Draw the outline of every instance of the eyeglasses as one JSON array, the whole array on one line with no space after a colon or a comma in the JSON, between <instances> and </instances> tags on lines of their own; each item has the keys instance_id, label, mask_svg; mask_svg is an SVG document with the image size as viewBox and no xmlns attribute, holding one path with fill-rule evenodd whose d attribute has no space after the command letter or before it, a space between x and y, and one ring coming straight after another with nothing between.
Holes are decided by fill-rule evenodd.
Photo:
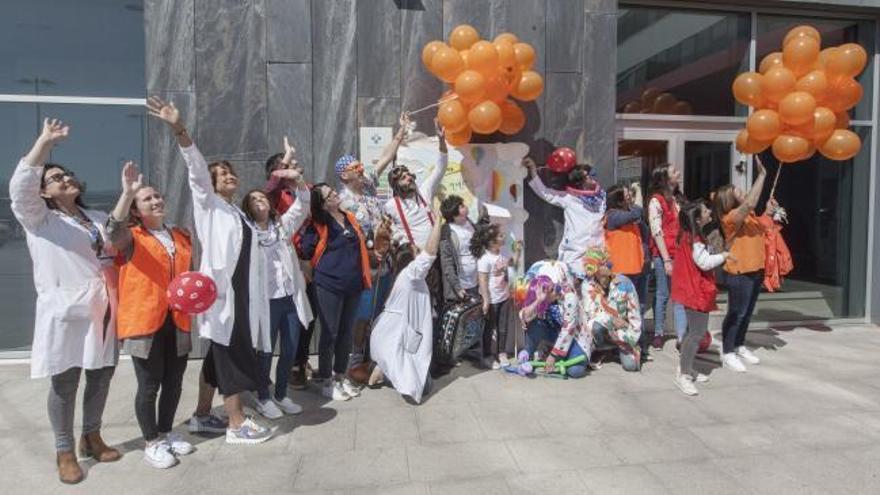
<instances>
[{"instance_id":1,"label":"eyeglasses","mask_svg":"<svg viewBox=\"0 0 880 495\"><path fill-rule=\"evenodd\" d=\"M338 195L336 191L331 189L329 193L325 195L322 195L323 198L325 202L326 201L333 197Z\"/></svg>"},{"instance_id":2,"label":"eyeglasses","mask_svg":"<svg viewBox=\"0 0 880 495\"><path fill-rule=\"evenodd\" d=\"M74 179L76 175L72 172L61 172L63 173L56 174L49 176L45 177L44 184L47 185L54 183L60 183L69 178Z\"/></svg>"},{"instance_id":3,"label":"eyeglasses","mask_svg":"<svg viewBox=\"0 0 880 495\"><path fill-rule=\"evenodd\" d=\"M342 170L345 172L352 172L358 174L362 173L364 170L364 166L360 162L356 162L347 166Z\"/></svg>"}]
</instances>

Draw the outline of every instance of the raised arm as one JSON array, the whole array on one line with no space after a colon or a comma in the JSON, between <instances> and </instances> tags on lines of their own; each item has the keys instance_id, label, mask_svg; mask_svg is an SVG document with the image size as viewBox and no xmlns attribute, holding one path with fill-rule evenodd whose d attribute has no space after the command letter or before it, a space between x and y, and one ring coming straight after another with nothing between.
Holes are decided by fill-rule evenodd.
<instances>
[{"instance_id":1,"label":"raised arm","mask_svg":"<svg viewBox=\"0 0 880 495\"><path fill-rule=\"evenodd\" d=\"M438 162L426 180L420 185L420 194L425 198L433 198L445 174L448 164L448 158L447 147L445 137L445 131L435 119L435 127L437 132L439 145L439 155Z\"/></svg>"},{"instance_id":2,"label":"raised arm","mask_svg":"<svg viewBox=\"0 0 880 495\"><path fill-rule=\"evenodd\" d=\"M549 189L545 185L537 172L537 167L533 159L527 157L523 159L523 165L527 167L532 178L529 182L529 186L540 198L546 202L559 207L564 207L564 194L560 192Z\"/></svg>"},{"instance_id":3,"label":"raised arm","mask_svg":"<svg viewBox=\"0 0 880 495\"><path fill-rule=\"evenodd\" d=\"M43 167L55 145L67 137L69 133L69 127L58 120L45 118L41 133L35 141L31 149L20 161L14 172L9 185L10 189L11 209L17 220L27 229L32 229L44 221L49 212L49 208L40 196L41 183Z\"/></svg>"},{"instance_id":4,"label":"raised arm","mask_svg":"<svg viewBox=\"0 0 880 495\"><path fill-rule=\"evenodd\" d=\"M622 210L618 209L608 210L606 216L606 226L608 230L616 230L628 224L640 222L644 211L639 206L634 206L629 210Z\"/></svg>"},{"instance_id":5,"label":"raised arm","mask_svg":"<svg viewBox=\"0 0 880 495\"><path fill-rule=\"evenodd\" d=\"M735 231L738 231L748 214L756 208L761 194L763 190L764 183L766 178L766 170L759 155L754 154L758 174L746 196L745 200L734 212ZM779 166L783 166L780 162Z\"/></svg>"},{"instance_id":6,"label":"raised arm","mask_svg":"<svg viewBox=\"0 0 880 495\"><path fill-rule=\"evenodd\" d=\"M282 170L276 170L273 174L280 173L286 176L284 178L297 182L297 185L294 191L296 198L294 202L285 212L281 217L282 228L287 236L292 235L297 232L305 221L309 214L310 208L310 192L298 172L292 169L284 169Z\"/></svg>"},{"instance_id":7,"label":"raised arm","mask_svg":"<svg viewBox=\"0 0 880 495\"><path fill-rule=\"evenodd\" d=\"M399 122L400 127L390 143L386 146L376 164L375 173L376 176L381 177L387 167L393 160L396 155L399 148L405 137L410 120L408 112L404 112L400 117Z\"/></svg>"},{"instance_id":8,"label":"raised arm","mask_svg":"<svg viewBox=\"0 0 880 495\"><path fill-rule=\"evenodd\" d=\"M129 217L130 209L137 191L143 184L143 176L133 161L127 161L123 167L121 180L122 192L107 221L108 237L116 249L124 254L127 260L131 258L133 240L131 232L126 224Z\"/></svg>"}]
</instances>

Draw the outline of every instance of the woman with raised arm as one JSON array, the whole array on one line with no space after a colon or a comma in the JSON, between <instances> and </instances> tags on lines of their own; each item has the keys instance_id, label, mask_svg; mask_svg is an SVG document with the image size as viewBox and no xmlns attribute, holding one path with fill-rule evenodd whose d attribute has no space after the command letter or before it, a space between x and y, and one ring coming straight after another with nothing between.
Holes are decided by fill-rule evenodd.
<instances>
[{"instance_id":1,"label":"woman with raised arm","mask_svg":"<svg viewBox=\"0 0 880 495\"><path fill-rule=\"evenodd\" d=\"M726 284L728 288L728 309L722 325L723 344L722 349L722 365L736 372L745 372L746 368L740 358L751 364L759 364L760 360L744 344L746 334L756 303L764 276L764 228L755 212L766 179L766 171L759 156L754 155L758 174L748 193L743 195L742 190L732 185L726 185L719 188L714 195L714 208L721 225L721 229L730 253L724 265ZM767 204L767 215L775 206L775 201L771 199Z\"/></svg>"},{"instance_id":2,"label":"woman with raised arm","mask_svg":"<svg viewBox=\"0 0 880 495\"><path fill-rule=\"evenodd\" d=\"M102 416L118 356L116 336L117 272L113 262L115 251L107 239L105 228L108 214L86 208L81 197L85 187L71 171L60 165L47 162L52 148L68 136L69 127L57 120L44 119L41 133L29 153L20 160L10 180L11 210L24 229L33 266L34 282L37 294L34 336L31 353L31 378L51 377L48 402L48 415L54 433L59 479L68 484L80 482L84 477L75 453L74 422L77 389L84 369L86 377L80 454L104 462L117 461L121 456L118 451L107 446L100 435Z\"/></svg>"},{"instance_id":3,"label":"woman with raised arm","mask_svg":"<svg viewBox=\"0 0 880 495\"><path fill-rule=\"evenodd\" d=\"M220 390L229 419L225 442L233 444L252 444L264 442L272 436L272 431L244 415L241 399L241 392L256 391L266 385L256 351L271 352L269 325L269 307L264 257L259 250L258 239L250 222L239 208L231 203L240 184L231 163L224 161L208 164L188 134L173 103L167 103L156 97L149 97L147 105L150 114L166 122L173 131L188 169L190 190L192 194L195 230L202 248L199 271L213 279L217 286L217 301L198 318L200 337L210 340L208 352L203 362L202 373L205 383ZM211 393L200 393L200 411L190 419L190 431L197 430L201 420L209 417Z\"/></svg>"}]
</instances>

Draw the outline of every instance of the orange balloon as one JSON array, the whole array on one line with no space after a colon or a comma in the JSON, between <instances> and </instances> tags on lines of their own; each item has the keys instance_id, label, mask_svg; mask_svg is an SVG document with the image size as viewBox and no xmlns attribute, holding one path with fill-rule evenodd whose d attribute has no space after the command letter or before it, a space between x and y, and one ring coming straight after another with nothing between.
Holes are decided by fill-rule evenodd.
<instances>
[{"instance_id":1,"label":"orange balloon","mask_svg":"<svg viewBox=\"0 0 880 495\"><path fill-rule=\"evenodd\" d=\"M506 41L497 41L493 43L498 54L499 66L506 71L513 71L517 65L515 54L514 45Z\"/></svg>"},{"instance_id":2,"label":"orange balloon","mask_svg":"<svg viewBox=\"0 0 880 495\"><path fill-rule=\"evenodd\" d=\"M837 119L833 111L829 108L820 106L815 109L813 113L813 126L811 138L817 140L823 140L828 138L834 131Z\"/></svg>"},{"instance_id":3,"label":"orange balloon","mask_svg":"<svg viewBox=\"0 0 880 495\"><path fill-rule=\"evenodd\" d=\"M505 32L498 35L494 38L493 43L503 42L507 42L514 45L520 42L517 36L509 32Z\"/></svg>"},{"instance_id":4,"label":"orange balloon","mask_svg":"<svg viewBox=\"0 0 880 495\"><path fill-rule=\"evenodd\" d=\"M513 135L519 132L524 126L526 122L526 117L522 109L514 102L510 100L504 100L500 105L502 117L502 121L499 130L502 134L509 135Z\"/></svg>"},{"instance_id":5,"label":"orange balloon","mask_svg":"<svg viewBox=\"0 0 880 495\"><path fill-rule=\"evenodd\" d=\"M813 113L816 108L816 99L809 93L801 91L793 91L784 97L779 103L778 113L783 122L789 125L796 126L803 125L809 123L813 117ZM796 41L791 42L796 44Z\"/></svg>"},{"instance_id":6,"label":"orange balloon","mask_svg":"<svg viewBox=\"0 0 880 495\"><path fill-rule=\"evenodd\" d=\"M522 101L532 101L538 98L542 92L544 85L543 78L536 72L531 70L523 72L519 82L516 84L511 92L512 96Z\"/></svg>"},{"instance_id":7,"label":"orange balloon","mask_svg":"<svg viewBox=\"0 0 880 495\"><path fill-rule=\"evenodd\" d=\"M867 53L860 45L853 43L849 43L838 46L828 57L825 62L826 70L832 75L839 75L853 77L862 72L867 62Z\"/></svg>"},{"instance_id":8,"label":"orange balloon","mask_svg":"<svg viewBox=\"0 0 880 495\"><path fill-rule=\"evenodd\" d=\"M468 56L470 51L466 49L464 50L460 50L459 53L460 57L461 57L463 62L466 69L469 68Z\"/></svg>"},{"instance_id":9,"label":"orange balloon","mask_svg":"<svg viewBox=\"0 0 880 495\"><path fill-rule=\"evenodd\" d=\"M455 27L449 35L449 45L458 50L464 50L469 48L480 39L479 34L475 28L467 24L463 24Z\"/></svg>"},{"instance_id":10,"label":"orange balloon","mask_svg":"<svg viewBox=\"0 0 880 495\"><path fill-rule=\"evenodd\" d=\"M485 40L481 40L471 46L468 57L469 69L476 70L487 75L497 69L498 65L498 52L493 44Z\"/></svg>"},{"instance_id":11,"label":"orange balloon","mask_svg":"<svg viewBox=\"0 0 880 495\"><path fill-rule=\"evenodd\" d=\"M782 122L778 113L772 110L761 109L755 112L747 118L746 127L753 139L761 141L769 141L774 139L778 136L782 129Z\"/></svg>"},{"instance_id":12,"label":"orange balloon","mask_svg":"<svg viewBox=\"0 0 880 495\"><path fill-rule=\"evenodd\" d=\"M624 105L621 110L621 113L638 113L641 109L641 103L638 101L631 101Z\"/></svg>"},{"instance_id":13,"label":"orange balloon","mask_svg":"<svg viewBox=\"0 0 880 495\"><path fill-rule=\"evenodd\" d=\"M801 25L790 30L786 35L783 41L783 46L787 45L789 41L799 38L808 37L813 39L817 42L821 44L821 36L818 30L811 26L805 25Z\"/></svg>"},{"instance_id":14,"label":"orange balloon","mask_svg":"<svg viewBox=\"0 0 880 495\"><path fill-rule=\"evenodd\" d=\"M796 77L801 77L812 69L818 58L820 46L818 41L807 36L792 39L784 46L783 53L783 64L794 73Z\"/></svg>"},{"instance_id":15,"label":"orange balloon","mask_svg":"<svg viewBox=\"0 0 880 495\"><path fill-rule=\"evenodd\" d=\"M464 64L457 50L446 46L438 48L431 61L432 72L439 78L445 82L452 83L456 78L464 69Z\"/></svg>"},{"instance_id":16,"label":"orange balloon","mask_svg":"<svg viewBox=\"0 0 880 495\"><path fill-rule=\"evenodd\" d=\"M424 47L422 53L422 61L426 68L430 71L432 70L431 62L433 57L439 48L447 46L441 41L435 41L428 42Z\"/></svg>"},{"instance_id":17,"label":"orange balloon","mask_svg":"<svg viewBox=\"0 0 880 495\"><path fill-rule=\"evenodd\" d=\"M455 91L464 102L477 102L482 100L486 93L486 78L479 72L472 70L465 70L455 79L454 86Z\"/></svg>"},{"instance_id":18,"label":"orange balloon","mask_svg":"<svg viewBox=\"0 0 880 495\"><path fill-rule=\"evenodd\" d=\"M495 73L486 78L486 89L485 98L493 101L497 103L503 102L507 97L510 91L506 79L502 70L497 70Z\"/></svg>"},{"instance_id":19,"label":"orange balloon","mask_svg":"<svg viewBox=\"0 0 880 495\"><path fill-rule=\"evenodd\" d=\"M830 85L827 101L827 106L837 112L846 111L856 106L863 96L863 89L861 85L851 77L844 77L836 80Z\"/></svg>"},{"instance_id":20,"label":"orange balloon","mask_svg":"<svg viewBox=\"0 0 880 495\"><path fill-rule=\"evenodd\" d=\"M455 146L461 146L469 143L472 137L472 131L469 126L465 126L461 131L455 132L451 132L447 131L445 135L446 140L450 145Z\"/></svg>"},{"instance_id":21,"label":"orange balloon","mask_svg":"<svg viewBox=\"0 0 880 495\"><path fill-rule=\"evenodd\" d=\"M811 94L817 100L817 104L823 101L827 95L828 89L828 82L826 74L824 70L813 70L802 77L796 82L795 89L798 91L803 91Z\"/></svg>"},{"instance_id":22,"label":"orange balloon","mask_svg":"<svg viewBox=\"0 0 880 495\"><path fill-rule=\"evenodd\" d=\"M820 51L815 67L817 69L825 70L825 67L830 56L837 51L837 47L829 47Z\"/></svg>"},{"instance_id":23,"label":"orange balloon","mask_svg":"<svg viewBox=\"0 0 880 495\"><path fill-rule=\"evenodd\" d=\"M850 117L848 112L844 111L835 113L836 122L835 125L835 129L848 129L850 126Z\"/></svg>"},{"instance_id":24,"label":"orange balloon","mask_svg":"<svg viewBox=\"0 0 880 495\"><path fill-rule=\"evenodd\" d=\"M741 152L750 154L759 153L765 150L773 141L759 141L752 139L747 129L742 129L738 134L736 138L736 148Z\"/></svg>"},{"instance_id":25,"label":"orange balloon","mask_svg":"<svg viewBox=\"0 0 880 495\"><path fill-rule=\"evenodd\" d=\"M518 67L511 71L502 71L507 87L508 92L511 92L518 83L522 76L522 71Z\"/></svg>"},{"instance_id":26,"label":"orange balloon","mask_svg":"<svg viewBox=\"0 0 880 495\"><path fill-rule=\"evenodd\" d=\"M793 72L787 68L783 67L776 67L768 70L763 76L761 80L762 95L768 102L777 103L794 88L797 81Z\"/></svg>"},{"instance_id":27,"label":"orange balloon","mask_svg":"<svg viewBox=\"0 0 880 495\"><path fill-rule=\"evenodd\" d=\"M784 163L791 163L799 161L810 149L810 143L806 138L790 135L779 135L773 142L772 147L772 151L777 160Z\"/></svg>"},{"instance_id":28,"label":"orange balloon","mask_svg":"<svg viewBox=\"0 0 880 495\"><path fill-rule=\"evenodd\" d=\"M472 108L468 114L468 119L472 131L482 134L491 134L498 130L502 121L502 117L501 110L498 104L492 101L483 101Z\"/></svg>"},{"instance_id":29,"label":"orange balloon","mask_svg":"<svg viewBox=\"0 0 880 495\"><path fill-rule=\"evenodd\" d=\"M669 93L662 93L655 99L652 108L654 113L661 114L669 114L673 113L675 105L677 101L673 95Z\"/></svg>"},{"instance_id":30,"label":"orange balloon","mask_svg":"<svg viewBox=\"0 0 880 495\"><path fill-rule=\"evenodd\" d=\"M438 120L447 132L459 132L468 126L467 110L460 100L453 100L447 101L441 104L438 110Z\"/></svg>"},{"instance_id":31,"label":"orange balloon","mask_svg":"<svg viewBox=\"0 0 880 495\"><path fill-rule=\"evenodd\" d=\"M861 141L858 135L853 132L848 130L839 129L834 131L828 139L820 143L818 147L819 152L824 156L833 160L847 160L853 157L859 152L861 145Z\"/></svg>"},{"instance_id":32,"label":"orange balloon","mask_svg":"<svg viewBox=\"0 0 880 495\"><path fill-rule=\"evenodd\" d=\"M763 78L761 74L753 72L746 72L739 75L734 81L732 87L733 94L736 100L742 104L756 107L760 107L764 100L762 94L761 82Z\"/></svg>"},{"instance_id":33,"label":"orange balloon","mask_svg":"<svg viewBox=\"0 0 880 495\"><path fill-rule=\"evenodd\" d=\"M782 57L782 52L772 52L764 57L761 61L759 67L759 73L764 74L769 70L776 67L784 67Z\"/></svg>"},{"instance_id":34,"label":"orange balloon","mask_svg":"<svg viewBox=\"0 0 880 495\"><path fill-rule=\"evenodd\" d=\"M685 101L676 102L672 113L678 115L690 115L694 112L691 104Z\"/></svg>"},{"instance_id":35,"label":"orange balloon","mask_svg":"<svg viewBox=\"0 0 880 495\"><path fill-rule=\"evenodd\" d=\"M641 99L642 108L650 110L653 106L654 101L662 92L659 88L649 87L644 90L641 96L640 101Z\"/></svg>"},{"instance_id":36,"label":"orange balloon","mask_svg":"<svg viewBox=\"0 0 880 495\"><path fill-rule=\"evenodd\" d=\"M520 42L513 45L516 61L519 69L524 71L531 69L536 57L533 47L529 44Z\"/></svg>"}]
</instances>

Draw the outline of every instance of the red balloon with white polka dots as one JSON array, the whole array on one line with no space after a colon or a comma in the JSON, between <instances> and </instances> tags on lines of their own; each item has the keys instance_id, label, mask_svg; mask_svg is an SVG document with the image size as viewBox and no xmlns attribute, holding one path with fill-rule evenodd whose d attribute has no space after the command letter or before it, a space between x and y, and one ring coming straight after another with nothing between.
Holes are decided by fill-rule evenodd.
<instances>
[{"instance_id":1,"label":"red balloon with white polka dots","mask_svg":"<svg viewBox=\"0 0 880 495\"><path fill-rule=\"evenodd\" d=\"M180 274L172 280L168 287L166 294L170 306L175 310L188 314L193 315L202 313L210 308L217 298L217 290L215 282L209 277L199 272L189 271Z\"/></svg>"}]
</instances>

